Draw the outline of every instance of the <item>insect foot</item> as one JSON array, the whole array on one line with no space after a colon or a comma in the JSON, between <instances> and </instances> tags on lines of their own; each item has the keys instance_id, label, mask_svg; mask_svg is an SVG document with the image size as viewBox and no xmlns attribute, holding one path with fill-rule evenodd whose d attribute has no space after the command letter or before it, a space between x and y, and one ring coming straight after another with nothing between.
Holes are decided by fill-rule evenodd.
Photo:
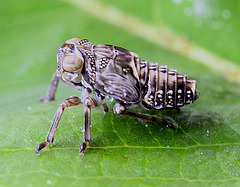
<instances>
[{"instance_id":1,"label":"insect foot","mask_svg":"<svg viewBox=\"0 0 240 187\"><path fill-rule=\"evenodd\" d=\"M80 149L79 155L84 155L84 152L87 147L90 143L89 141L86 141L82 143Z\"/></svg>"},{"instance_id":2,"label":"insect foot","mask_svg":"<svg viewBox=\"0 0 240 187\"><path fill-rule=\"evenodd\" d=\"M43 96L40 98L40 102L42 102L46 103L54 100L53 98L45 97L47 96Z\"/></svg>"},{"instance_id":3,"label":"insect foot","mask_svg":"<svg viewBox=\"0 0 240 187\"><path fill-rule=\"evenodd\" d=\"M44 148L49 146L51 143L47 141L40 143L37 147L36 154L39 155L40 155L40 150Z\"/></svg>"}]
</instances>

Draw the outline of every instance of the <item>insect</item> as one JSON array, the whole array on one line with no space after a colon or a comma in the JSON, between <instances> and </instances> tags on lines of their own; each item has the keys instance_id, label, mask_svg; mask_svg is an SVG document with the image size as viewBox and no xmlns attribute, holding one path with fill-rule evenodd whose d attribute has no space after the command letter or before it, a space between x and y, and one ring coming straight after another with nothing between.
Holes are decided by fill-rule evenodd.
<instances>
[{"instance_id":1,"label":"insect","mask_svg":"<svg viewBox=\"0 0 240 187\"><path fill-rule=\"evenodd\" d=\"M82 92L82 97L72 96L62 101L58 108L54 119L46 140L37 146L36 154L40 154L40 150L48 146L53 143L55 133L60 119L64 110L70 107L84 105L85 130L84 135L85 141L81 144L79 154L83 155L85 150L90 143L91 139L91 109L102 106L105 112L108 112L108 107L106 103L106 97L110 96L117 101L113 109L114 113L131 116L140 119L147 123L159 123L175 129L177 125L173 119L166 117L154 116L147 114L136 112L128 108L131 104L139 104L146 109L162 110L167 109L178 108L194 102L198 98L199 93L196 89L196 81L187 79L186 75L178 74L177 70L169 69L165 66L139 59L138 55L125 49L111 45L106 45L102 44L96 45L85 39L81 40L77 38L74 38L66 41L63 45L58 48L57 59L58 68L53 76L52 81L46 94L41 100L44 102L48 102L54 99L59 80L60 79L68 85Z\"/></svg>"}]
</instances>

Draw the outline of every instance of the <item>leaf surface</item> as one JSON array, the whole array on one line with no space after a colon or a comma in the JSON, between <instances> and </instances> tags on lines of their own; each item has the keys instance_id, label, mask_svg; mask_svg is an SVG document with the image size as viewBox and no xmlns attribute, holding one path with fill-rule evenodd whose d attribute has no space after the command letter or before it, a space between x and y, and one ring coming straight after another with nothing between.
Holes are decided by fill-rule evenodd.
<instances>
[{"instance_id":1,"label":"leaf surface","mask_svg":"<svg viewBox=\"0 0 240 187\"><path fill-rule=\"evenodd\" d=\"M162 46L144 36L140 36L128 27L122 28L102 17L97 18L93 13L85 10L73 0L68 2L60 1L15 0L1 2L0 13L0 35L1 41L0 52L0 100L0 186L44 186L48 185L65 186L89 185L94 186L147 186L152 185L175 186L238 186L240 182L240 142L239 117L240 109L240 85L232 79L235 75L228 72L224 74L215 71L206 64L194 61L190 56L172 50L172 45ZM140 122L135 119L123 116L117 116L111 111L105 114L102 109L92 110L92 141L84 156L78 155L80 145L83 140L83 107L72 108L65 111L59 124L54 143L48 148L42 151L40 156L35 156L35 148L40 142L44 141L58 106L63 99L80 93L60 83L55 101L50 103L40 103L39 99L47 90L52 74L56 68L56 50L65 41L73 37L86 38L96 44L100 43L113 44L127 49L136 53L143 59L165 65L172 69L177 69L179 73L187 74L189 78L197 80L200 97L194 104L183 107L180 111L168 110L162 112L156 111L145 111L138 106L132 106L133 110L172 117L179 124L179 128L174 131L160 125L151 125ZM123 13L126 17L126 22L134 18L152 27L161 28L167 28L167 32L175 33L179 36L184 37L194 46L199 46L210 54L221 59L225 59L229 62L228 67L240 67L239 6L238 1L228 2L219 0L214 3L206 1L187 1L177 0L169 1L145 0L133 1L124 0L120 1L101 0L96 2ZM144 29L144 25L140 24L139 28ZM111 109L115 103L109 103ZM113 11L111 16L117 16Z\"/></svg>"}]
</instances>

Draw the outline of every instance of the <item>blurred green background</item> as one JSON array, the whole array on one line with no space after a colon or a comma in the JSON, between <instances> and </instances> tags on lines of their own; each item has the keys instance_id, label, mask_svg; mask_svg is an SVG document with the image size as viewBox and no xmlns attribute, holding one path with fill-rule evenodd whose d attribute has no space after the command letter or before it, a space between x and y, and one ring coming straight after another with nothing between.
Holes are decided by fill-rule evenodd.
<instances>
[{"instance_id":1,"label":"blurred green background","mask_svg":"<svg viewBox=\"0 0 240 187\"><path fill-rule=\"evenodd\" d=\"M0 104L0 186L44 186L48 185L67 186L91 185L96 186L146 186L150 185L177 186L240 186L240 141L240 115L240 73L240 0L227 1L223 0L168 0L138 0L134 1L124 0L71 0L67 1L27 0L1 0L0 5ZM175 119L180 127L175 131L158 125L148 125L131 118L113 115L112 110L104 115L102 109L92 111L92 140L91 145L84 156L78 156L79 147L83 138L83 107L72 108L65 111L56 134L54 143L39 156L34 155L37 144L44 141L59 103L71 95L82 94L60 83L55 102L40 104L39 99L47 91L51 78L57 67L56 60L57 48L67 40L74 37L88 39L95 44L104 43L123 47L136 53L143 59L165 65L183 74L187 74L189 78L197 80L201 98L193 104L186 106L179 111L167 110L163 112L153 111L147 111L152 114L169 116ZM134 108L139 111L144 111L139 107ZM109 103L111 109L115 103Z\"/></svg>"}]
</instances>

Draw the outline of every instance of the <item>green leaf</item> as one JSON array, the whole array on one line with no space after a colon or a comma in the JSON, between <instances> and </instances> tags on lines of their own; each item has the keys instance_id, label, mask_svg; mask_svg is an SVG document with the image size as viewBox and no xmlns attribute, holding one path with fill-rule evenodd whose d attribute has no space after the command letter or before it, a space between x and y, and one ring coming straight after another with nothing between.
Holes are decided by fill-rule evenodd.
<instances>
[{"instance_id":1,"label":"green leaf","mask_svg":"<svg viewBox=\"0 0 240 187\"><path fill-rule=\"evenodd\" d=\"M240 56L239 46L240 40L239 1L190 1L184 0L162 1L155 0L149 1L141 0L135 1L97 0L46 1L28 0L16 1L1 1L0 12L0 52L0 97L1 101L0 116L0 186L44 186L48 185L67 186L148 186L152 185L173 186L238 186L240 182L240 132L239 128L240 114L240 78ZM183 74L187 74L189 78L197 80L200 97L195 103L184 107L180 111L168 110L162 112L156 111L145 111L138 106L132 106L133 110L172 117L179 125L178 129L174 131L163 126L146 124L132 118L124 116L117 116L111 111L105 114L102 109L92 110L92 141L84 156L78 155L80 145L83 140L83 106L65 110L59 125L54 142L49 148L42 150L40 157L35 155L36 146L45 139L58 106L63 99L73 95L82 94L65 85L60 83L55 101L50 103L40 103L39 99L47 90L52 75L56 68L56 50L65 41L73 37L86 38L96 44L101 43L112 44L123 47L138 54L141 58L163 64ZM108 103L111 109L115 103Z\"/></svg>"}]
</instances>

